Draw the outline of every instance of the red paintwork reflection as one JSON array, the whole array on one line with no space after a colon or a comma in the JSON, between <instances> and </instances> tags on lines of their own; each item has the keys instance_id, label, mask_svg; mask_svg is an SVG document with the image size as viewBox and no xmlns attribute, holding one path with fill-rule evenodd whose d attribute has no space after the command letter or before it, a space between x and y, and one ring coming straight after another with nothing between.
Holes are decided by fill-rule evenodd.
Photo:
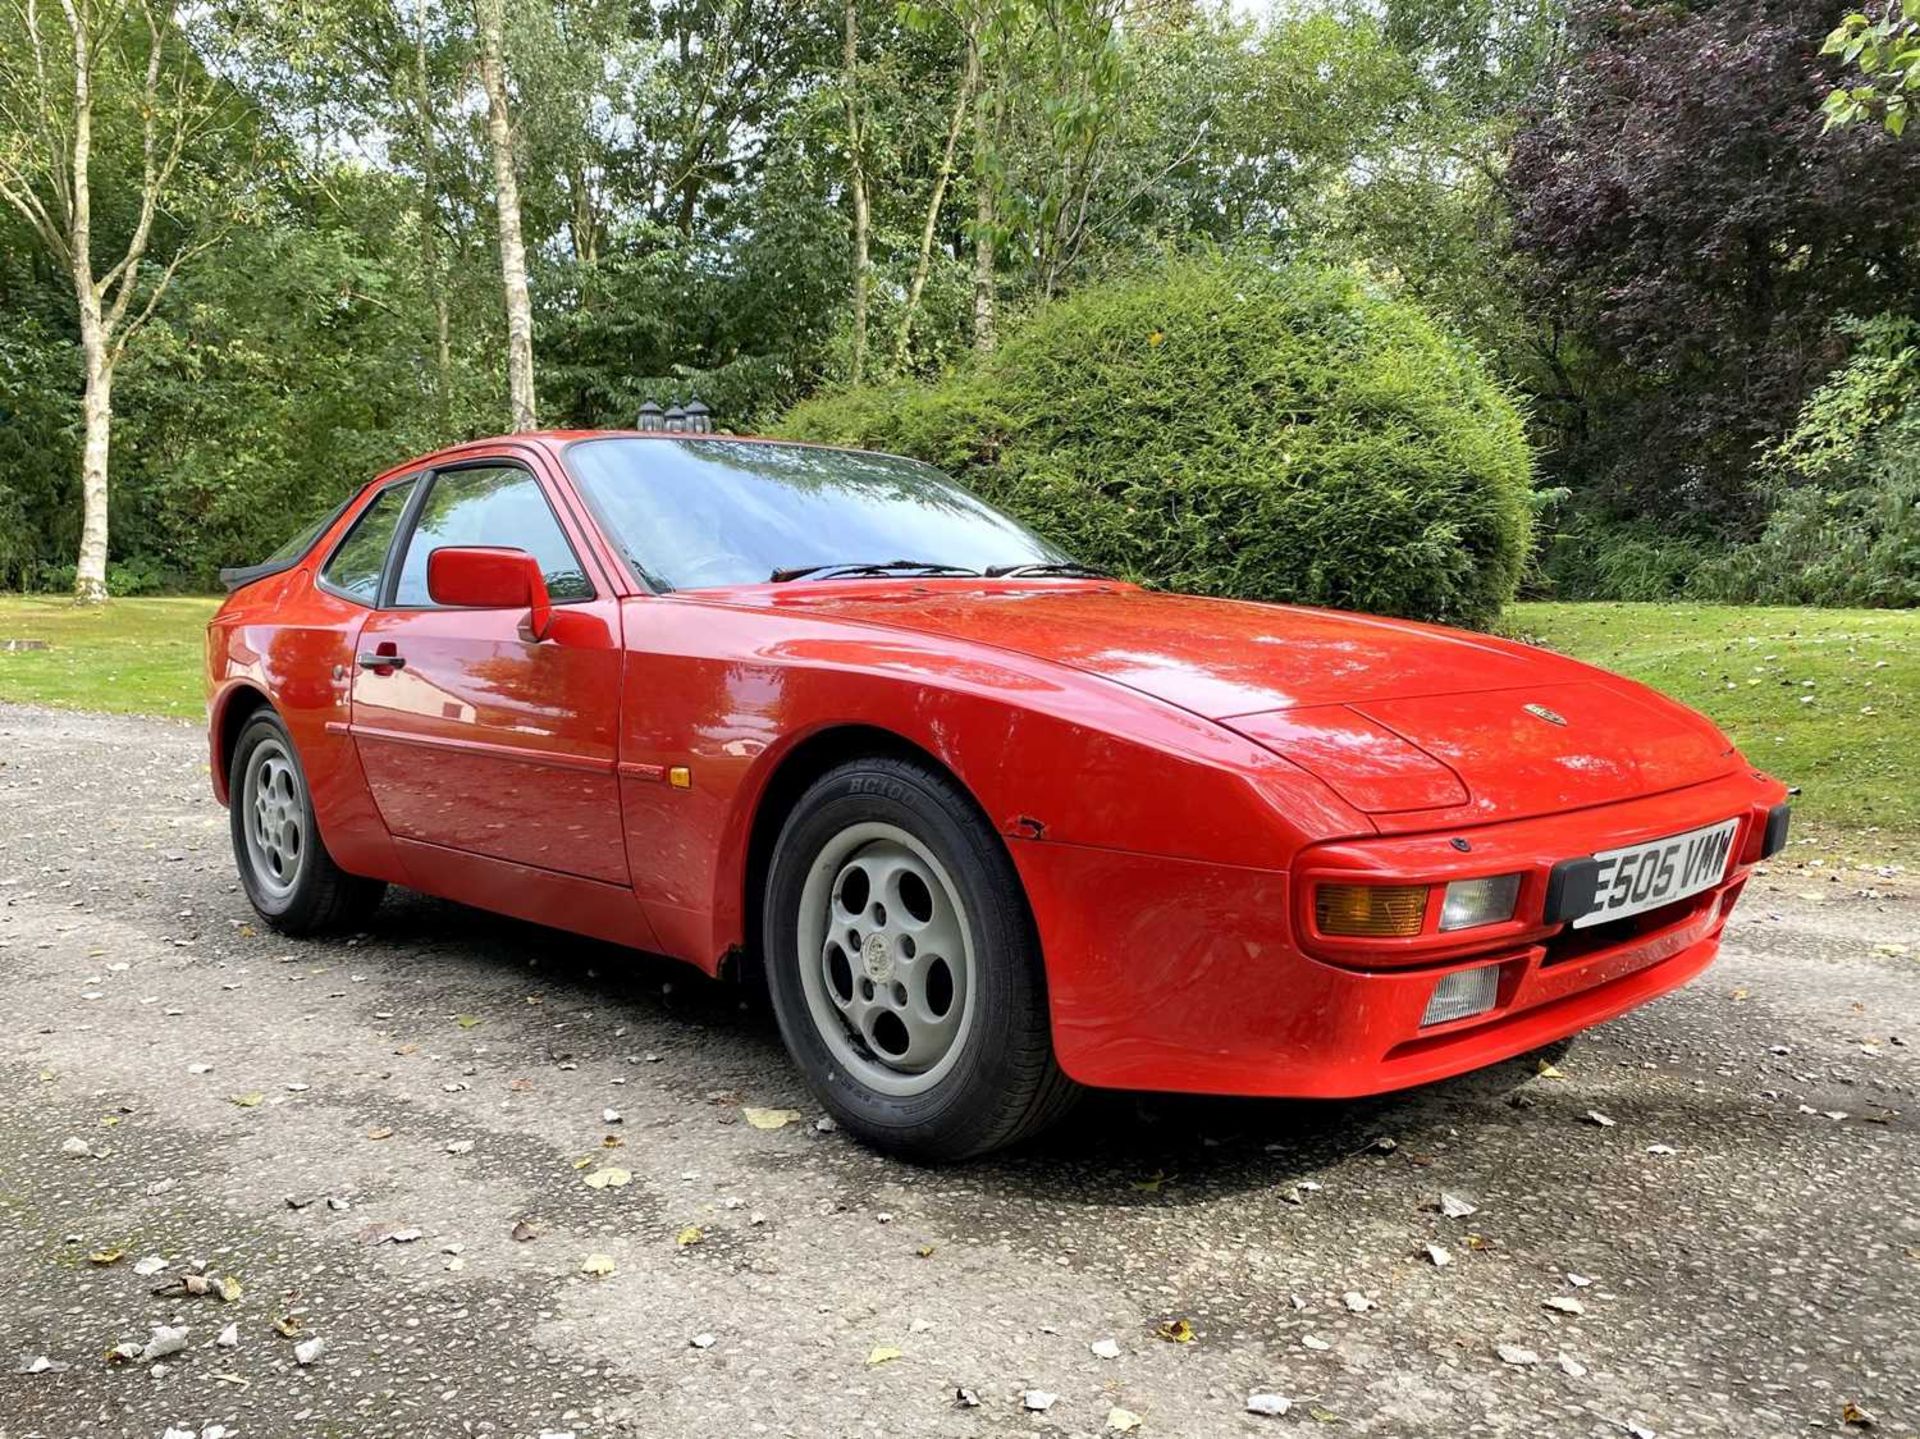
<instances>
[{"instance_id":1,"label":"red paintwork reflection","mask_svg":"<svg viewBox=\"0 0 1920 1439\"><path fill-rule=\"evenodd\" d=\"M511 914L672 954L711 971L748 940L748 852L774 777L848 737L880 732L951 770L1006 839L1043 939L1057 1051L1066 1070L1086 1083L1265 1094L1354 1094L1418 1082L1489 1062L1594 1023L1683 981L1709 961L1726 911L1758 851L1757 825L1784 789L1752 771L1702 718L1622 679L1507 641L1367 617L1159 595L1109 581L868 580L648 594L634 581L581 507L562 460L566 434L463 445L412 467L508 457L531 468L547 492L597 597L554 607L550 632L536 637L524 609L367 610L316 588L307 564L232 595L209 628L216 791L232 705L270 700L286 718L313 787L324 840L346 867ZM1603 937L1562 961L1539 910L1554 862L1736 815L1753 817L1723 888L1659 930ZM1449 940L1339 945L1311 933L1310 889L1317 875L1424 881L1519 871L1526 876L1516 920ZM1488 961L1503 967L1496 1012L1424 1033L1418 1023L1439 973ZM1548 706L1569 722L1557 727L1522 709Z\"/></svg>"}]
</instances>

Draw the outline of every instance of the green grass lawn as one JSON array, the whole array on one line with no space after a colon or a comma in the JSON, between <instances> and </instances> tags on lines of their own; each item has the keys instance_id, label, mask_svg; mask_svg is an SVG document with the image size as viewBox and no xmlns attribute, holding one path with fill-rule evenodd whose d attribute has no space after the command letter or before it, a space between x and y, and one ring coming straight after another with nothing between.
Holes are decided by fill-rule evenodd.
<instances>
[{"instance_id":1,"label":"green grass lawn","mask_svg":"<svg viewBox=\"0 0 1920 1439\"><path fill-rule=\"evenodd\" d=\"M209 598L119 600L101 607L79 607L60 597L0 595L0 699L105 711L195 717L204 715L204 626L219 602ZM6 652L6 640L45 640L47 650Z\"/></svg>"},{"instance_id":2,"label":"green grass lawn","mask_svg":"<svg viewBox=\"0 0 1920 1439\"><path fill-rule=\"evenodd\" d=\"M1920 611L1827 610L1676 605L1580 603L1513 605L1504 616L1503 629L1646 682L1708 713L1758 763L1803 790L1798 809L1803 824L1857 837L1877 832L1904 851L1920 850L1920 622ZM0 698L91 709L195 717L202 713L202 629L217 601L201 598L121 600L99 609L80 609L59 598L0 596L0 638L46 639L51 649L0 654Z\"/></svg>"},{"instance_id":3,"label":"green grass lawn","mask_svg":"<svg viewBox=\"0 0 1920 1439\"><path fill-rule=\"evenodd\" d=\"M1885 840L1864 845L1865 850L1913 854L1920 842L1920 611L1838 610L1664 604L1528 603L1508 607L1502 629L1647 683L1703 711L1720 725L1752 761L1803 791L1795 803L1801 826L1871 841L1876 830Z\"/></svg>"}]
</instances>

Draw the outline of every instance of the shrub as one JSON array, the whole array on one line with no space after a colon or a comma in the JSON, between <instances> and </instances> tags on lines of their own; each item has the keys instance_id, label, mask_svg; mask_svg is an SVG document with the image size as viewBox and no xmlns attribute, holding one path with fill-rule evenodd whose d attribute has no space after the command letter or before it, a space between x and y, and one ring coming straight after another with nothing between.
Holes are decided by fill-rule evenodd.
<instances>
[{"instance_id":1,"label":"shrub","mask_svg":"<svg viewBox=\"0 0 1920 1439\"><path fill-rule=\"evenodd\" d=\"M1001 349L936 385L871 388L819 397L795 408L782 428L795 437L893 450L937 463L1083 560L1149 583L1201 593L1339 606L1467 623L1486 623L1512 593L1528 548L1530 458L1518 409L1475 360L1408 305L1382 296L1351 275L1322 269L1210 258L1173 261L1150 272L1098 285L1046 308L1014 331Z\"/></svg>"}]
</instances>

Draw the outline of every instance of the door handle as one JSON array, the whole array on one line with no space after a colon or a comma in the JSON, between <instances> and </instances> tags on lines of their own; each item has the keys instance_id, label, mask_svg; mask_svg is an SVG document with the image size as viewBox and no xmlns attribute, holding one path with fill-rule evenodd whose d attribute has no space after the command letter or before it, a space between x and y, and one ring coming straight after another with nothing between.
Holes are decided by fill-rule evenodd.
<instances>
[{"instance_id":1,"label":"door handle","mask_svg":"<svg viewBox=\"0 0 1920 1439\"><path fill-rule=\"evenodd\" d=\"M406 662L404 657L396 653L362 652L357 656L357 663L361 668L376 672L404 669Z\"/></svg>"}]
</instances>

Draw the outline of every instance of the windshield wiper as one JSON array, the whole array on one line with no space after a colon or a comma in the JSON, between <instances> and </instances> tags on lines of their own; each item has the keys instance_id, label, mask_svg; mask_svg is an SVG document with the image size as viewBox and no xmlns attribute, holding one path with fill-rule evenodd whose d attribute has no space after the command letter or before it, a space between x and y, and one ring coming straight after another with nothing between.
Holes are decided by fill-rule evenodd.
<instances>
[{"instance_id":1,"label":"windshield wiper","mask_svg":"<svg viewBox=\"0 0 1920 1439\"><path fill-rule=\"evenodd\" d=\"M1066 561L1062 562L1036 562L989 566L982 573L990 578L1048 576L1109 579L1113 577L1106 572L1077 562Z\"/></svg>"},{"instance_id":2,"label":"windshield wiper","mask_svg":"<svg viewBox=\"0 0 1920 1439\"><path fill-rule=\"evenodd\" d=\"M840 562L774 569L768 578L771 583L782 583L802 578L823 579L908 572L947 575L977 575L979 571L966 567L921 560L898 559L884 562Z\"/></svg>"}]
</instances>

